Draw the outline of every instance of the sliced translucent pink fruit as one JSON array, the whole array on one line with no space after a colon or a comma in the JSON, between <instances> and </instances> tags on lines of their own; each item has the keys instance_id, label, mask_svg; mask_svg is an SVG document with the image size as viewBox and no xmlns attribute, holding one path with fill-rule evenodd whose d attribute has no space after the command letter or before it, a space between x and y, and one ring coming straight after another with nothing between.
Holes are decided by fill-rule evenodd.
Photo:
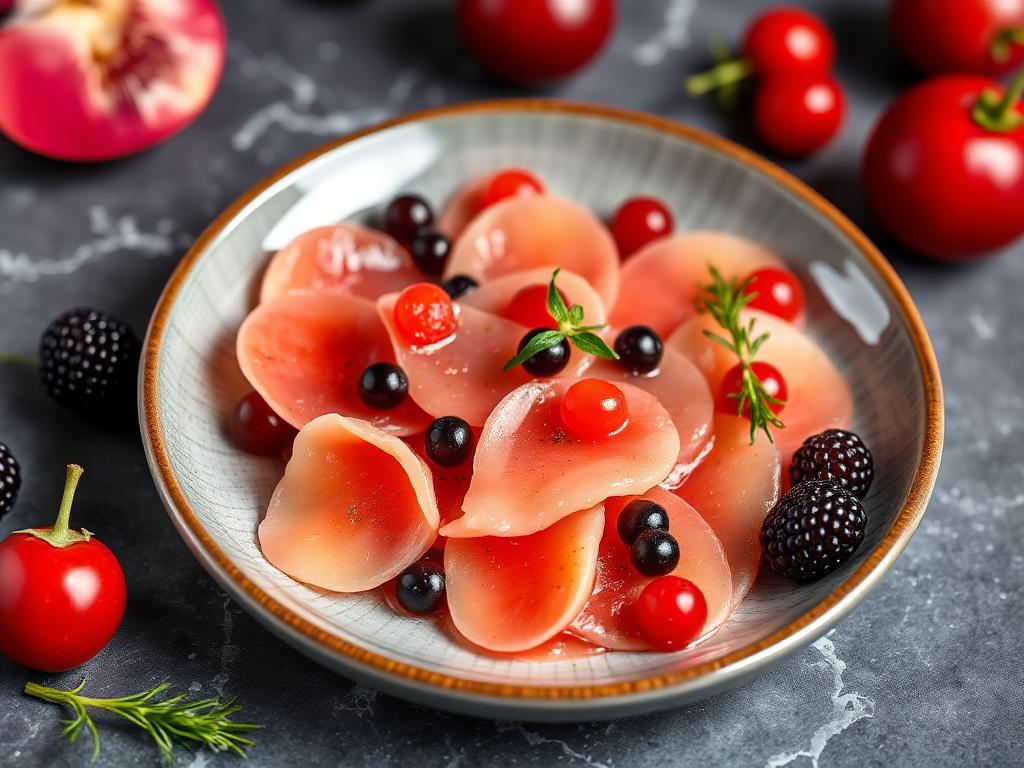
<instances>
[{"instance_id":1,"label":"sliced translucent pink fruit","mask_svg":"<svg viewBox=\"0 0 1024 768\"><path fill-rule=\"evenodd\" d=\"M426 453L424 434L405 439L415 453L423 459L432 474L434 490L442 525L462 516L462 504L472 479L473 461L473 451L466 460L454 467L443 467L430 460ZM474 452L481 433L479 429L473 428Z\"/></svg>"},{"instance_id":2,"label":"sliced translucent pink fruit","mask_svg":"<svg viewBox=\"0 0 1024 768\"><path fill-rule=\"evenodd\" d=\"M639 574L632 566L628 549L617 534L617 515L628 502L639 498L648 499L664 507L669 515L670 531L680 544L680 562L672 574L692 581L703 592L708 608L708 617L702 634L707 634L728 619L733 591L729 566L721 544L710 527L692 507L677 496L658 487L641 495L606 500L605 529L601 544L594 592L569 629L590 641L613 650L651 650L632 615L632 607L640 593L653 578Z\"/></svg>"},{"instance_id":3,"label":"sliced translucent pink fruit","mask_svg":"<svg viewBox=\"0 0 1024 768\"><path fill-rule=\"evenodd\" d=\"M757 359L772 364L782 373L788 388L787 403L778 416L786 425L784 429L773 429L774 440L782 453L784 463L808 436L832 427L845 427L849 422L853 406L851 393L844 380L823 350L805 334L792 325L772 315L756 310L744 310L743 315L744 322L752 318L756 320L754 334L768 333L769 337L757 351ZM701 315L689 321L672 334L667 345L687 355L703 373L713 393L718 393L723 376L737 361L733 353L703 335L705 329L721 334L721 330L709 315Z\"/></svg>"},{"instance_id":4,"label":"sliced translucent pink fruit","mask_svg":"<svg viewBox=\"0 0 1024 768\"><path fill-rule=\"evenodd\" d=\"M343 223L333 226L316 228L299 236L271 259L263 278L260 301L265 302L294 291L338 289L373 300L385 293L397 291L422 279L421 273L406 250L396 241L384 233L352 223Z\"/></svg>"},{"instance_id":5,"label":"sliced translucent pink fruit","mask_svg":"<svg viewBox=\"0 0 1024 768\"><path fill-rule=\"evenodd\" d=\"M679 434L680 450L677 462L680 477L690 471L705 453L708 442L711 438L714 403L705 379L688 358L672 349L665 349L659 368L649 374L634 376L615 361L596 360L585 375L617 382L626 382L642 389L654 396L668 412Z\"/></svg>"},{"instance_id":6,"label":"sliced translucent pink fruit","mask_svg":"<svg viewBox=\"0 0 1024 768\"><path fill-rule=\"evenodd\" d=\"M338 290L289 294L258 306L243 322L236 340L237 359L243 373L253 387L282 418L298 428L320 415L334 413L361 418L384 430L400 435L424 431L431 419L409 398L396 408L388 410L373 409L363 403L358 391L358 381L364 369L373 362L394 362L395 358L389 338L372 302Z\"/></svg>"},{"instance_id":7,"label":"sliced translucent pink fruit","mask_svg":"<svg viewBox=\"0 0 1024 768\"><path fill-rule=\"evenodd\" d=\"M488 173L472 179L461 186L446 204L437 220L437 229L449 239L454 242L461 234L469 223L483 208L483 198L495 173Z\"/></svg>"},{"instance_id":8,"label":"sliced translucent pink fruit","mask_svg":"<svg viewBox=\"0 0 1024 768\"><path fill-rule=\"evenodd\" d=\"M679 437L669 415L655 397L630 384L620 384L628 405L629 420L622 432L602 440L578 440L561 425L560 401L572 380L532 382L515 390L499 403L486 422L475 455L473 477L463 503L464 516L443 527L440 533L451 538L482 536L524 536L544 529L577 510L588 508L611 496L645 491L662 481L674 466L679 452Z\"/></svg>"},{"instance_id":9,"label":"sliced translucent pink fruit","mask_svg":"<svg viewBox=\"0 0 1024 768\"><path fill-rule=\"evenodd\" d=\"M610 324L618 328L639 324L649 325L665 339L677 326L696 314L696 304L702 288L710 282L709 265L715 266L726 279L743 279L756 270L765 267L784 268L784 264L774 252L755 242L725 232L699 231L681 234L655 241L629 258L622 267L618 300L611 314Z\"/></svg>"},{"instance_id":10,"label":"sliced translucent pink fruit","mask_svg":"<svg viewBox=\"0 0 1024 768\"><path fill-rule=\"evenodd\" d=\"M428 468L403 441L360 420L329 414L309 422L295 439L294 453L274 494L257 536L264 555L271 564L295 579L325 589L342 592L356 592L371 589L388 581L425 553L435 538L439 518Z\"/></svg>"},{"instance_id":11,"label":"sliced translucent pink fruit","mask_svg":"<svg viewBox=\"0 0 1024 768\"><path fill-rule=\"evenodd\" d=\"M452 620L460 633L473 643L491 651L516 652L534 648L562 631L579 612L591 593L604 524L604 508L601 504L579 511L532 535L508 538L488 537L448 540L444 557L448 604Z\"/></svg>"},{"instance_id":12,"label":"sliced translucent pink fruit","mask_svg":"<svg viewBox=\"0 0 1024 768\"><path fill-rule=\"evenodd\" d=\"M613 306L618 292L619 261L615 244L605 226L587 209L573 202L553 196L541 195L504 200L486 209L469 224L454 245L444 277L461 274L475 278L482 284L500 275L540 267L559 267L576 273L588 281L602 299L605 307Z\"/></svg>"},{"instance_id":13,"label":"sliced translucent pink fruit","mask_svg":"<svg viewBox=\"0 0 1024 768\"><path fill-rule=\"evenodd\" d=\"M722 544L732 572L733 607L739 604L754 584L761 560L759 537L761 527L767 513L780 496L781 461L779 450L761 432L752 446L749 440L749 421L738 417L721 414L716 416L714 445L707 457L675 493L694 507L715 532Z\"/></svg>"},{"instance_id":14,"label":"sliced translucent pink fruit","mask_svg":"<svg viewBox=\"0 0 1024 768\"><path fill-rule=\"evenodd\" d=\"M503 315L518 292L524 288L540 285L547 286L551 279L554 268L545 266L511 273L497 277L470 291L458 299L461 304L494 314ZM605 324L607 317L603 301L591 285L581 276L573 272L563 269L559 274L556 282L558 287L568 300L568 304L577 304L583 307L586 325L596 325Z\"/></svg>"}]
</instances>

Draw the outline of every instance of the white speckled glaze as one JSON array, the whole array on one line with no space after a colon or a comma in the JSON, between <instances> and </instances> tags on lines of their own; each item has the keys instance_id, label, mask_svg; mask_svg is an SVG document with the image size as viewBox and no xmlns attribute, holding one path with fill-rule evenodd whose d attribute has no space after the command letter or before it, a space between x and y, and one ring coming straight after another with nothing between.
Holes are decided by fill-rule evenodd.
<instances>
[{"instance_id":1,"label":"white speckled glaze","mask_svg":"<svg viewBox=\"0 0 1024 768\"><path fill-rule=\"evenodd\" d=\"M330 667L407 698L474 714L527 719L591 719L648 710L708 695L820 636L862 597L896 557L917 524L934 480L941 437L941 396L930 348L897 279L868 258L851 225L806 190L739 150L691 131L677 132L642 117L525 101L482 109L443 110L373 132L326 150L266 185L215 223L186 260L162 300L147 343L140 408L153 475L178 528L201 562L240 603L279 635ZM540 174L553 192L578 200L605 216L626 196L643 193L663 198L677 214L677 229L723 229L763 242L779 253L807 284L810 331L832 357L852 387L856 404L855 428L873 449L879 474L865 503L870 517L866 542L851 563L814 586L797 587L763 576L728 625L694 649L677 654L608 653L580 660L538 663L492 659L455 643L433 623L399 617L373 595L336 595L295 583L261 558L255 530L282 469L280 462L246 455L233 448L224 431L225 415L248 388L234 360L234 335L249 308L266 257L264 242L277 246L310 226L366 214L399 191L417 191L439 206L462 182L484 171L519 164ZM545 689L542 695L479 690L476 683ZM646 682L693 668L701 674L647 687ZM391 669L363 660L365 652L406 666ZM357 651L340 652L334 640ZM579 687L606 686L585 693Z\"/></svg>"}]
</instances>

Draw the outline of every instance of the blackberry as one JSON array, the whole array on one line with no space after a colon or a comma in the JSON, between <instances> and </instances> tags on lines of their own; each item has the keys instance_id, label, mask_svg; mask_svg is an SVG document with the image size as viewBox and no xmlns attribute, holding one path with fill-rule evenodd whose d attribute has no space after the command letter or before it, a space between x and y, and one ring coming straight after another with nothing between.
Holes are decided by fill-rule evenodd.
<instances>
[{"instance_id":1,"label":"blackberry","mask_svg":"<svg viewBox=\"0 0 1024 768\"><path fill-rule=\"evenodd\" d=\"M2 517L12 509L16 500L21 484L20 466L8 447L0 441L0 517Z\"/></svg>"},{"instance_id":2,"label":"blackberry","mask_svg":"<svg viewBox=\"0 0 1024 768\"><path fill-rule=\"evenodd\" d=\"M837 482L861 500L866 496L874 477L873 459L871 453L857 434L839 429L830 429L806 439L801 447L794 453L789 470L790 480L794 486L807 480L828 480Z\"/></svg>"},{"instance_id":3,"label":"blackberry","mask_svg":"<svg viewBox=\"0 0 1024 768\"><path fill-rule=\"evenodd\" d=\"M43 333L40 344L40 371L43 385L50 396L59 403L86 415L106 415L129 408L133 403L140 349L139 340L128 325L98 310L86 308L77 308L64 313L53 321Z\"/></svg>"},{"instance_id":4,"label":"blackberry","mask_svg":"<svg viewBox=\"0 0 1024 768\"><path fill-rule=\"evenodd\" d=\"M807 480L786 493L769 512L762 526L760 540L765 561L773 572L799 582L808 582L816 580L836 569L851 557L863 540L866 526L866 513L859 499L835 481Z\"/></svg>"}]
</instances>

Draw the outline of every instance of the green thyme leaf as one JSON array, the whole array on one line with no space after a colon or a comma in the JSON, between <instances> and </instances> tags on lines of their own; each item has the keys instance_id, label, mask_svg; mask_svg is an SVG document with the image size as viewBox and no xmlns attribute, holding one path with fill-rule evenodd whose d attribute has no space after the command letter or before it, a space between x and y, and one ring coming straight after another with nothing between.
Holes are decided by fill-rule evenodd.
<instances>
[{"instance_id":1,"label":"green thyme leaf","mask_svg":"<svg viewBox=\"0 0 1024 768\"><path fill-rule=\"evenodd\" d=\"M565 334L557 330L547 330L540 333L533 337L521 351L503 366L503 371L507 371L521 364L536 354L560 344L565 337Z\"/></svg>"},{"instance_id":2,"label":"green thyme leaf","mask_svg":"<svg viewBox=\"0 0 1024 768\"><path fill-rule=\"evenodd\" d=\"M568 323L572 323L570 313L564 302L560 293L556 287L556 280L561 268L559 267L554 270L549 284L547 301L549 313L556 322L561 326Z\"/></svg>"},{"instance_id":3,"label":"green thyme leaf","mask_svg":"<svg viewBox=\"0 0 1024 768\"><path fill-rule=\"evenodd\" d=\"M593 355L606 360L619 360L619 355L605 343L603 339L595 334L588 332L582 332L569 337L570 343L585 353Z\"/></svg>"},{"instance_id":4,"label":"green thyme leaf","mask_svg":"<svg viewBox=\"0 0 1024 768\"><path fill-rule=\"evenodd\" d=\"M573 325L578 326L583 323L584 315L584 308L580 305L574 305L569 308L569 320Z\"/></svg>"}]
</instances>

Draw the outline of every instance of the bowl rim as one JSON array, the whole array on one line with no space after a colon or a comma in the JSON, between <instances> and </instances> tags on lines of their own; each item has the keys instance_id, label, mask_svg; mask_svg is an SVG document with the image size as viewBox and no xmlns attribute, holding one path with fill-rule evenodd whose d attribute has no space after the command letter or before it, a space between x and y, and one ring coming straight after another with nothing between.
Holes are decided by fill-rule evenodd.
<instances>
[{"instance_id":1,"label":"bowl rim","mask_svg":"<svg viewBox=\"0 0 1024 768\"><path fill-rule=\"evenodd\" d=\"M908 543L924 513L938 474L944 431L943 396L937 361L925 328L909 294L891 265L856 225L810 187L770 161L720 136L662 117L610 106L550 99L523 99L474 102L422 110L372 125L325 144L288 163L244 192L202 232L179 263L160 296L148 327L140 368L139 417L149 466L162 499L177 528L205 568L237 599L263 613L278 634L288 635L306 650L383 684L420 693L446 693L465 700L498 701L507 708L577 706L587 700L601 709L638 697L670 698L693 696L724 685L794 651L820 635L852 609L882 577ZM406 124L447 118L500 114L545 113L606 120L636 126L690 141L748 167L789 192L827 219L859 252L891 291L915 351L924 388L925 432L918 464L906 501L889 530L861 565L812 608L770 635L719 658L678 670L611 684L527 685L486 682L434 671L391 659L323 630L290 610L247 578L210 536L188 503L170 463L159 415L157 373L167 317L185 280L216 239L252 201L288 175L329 152L363 138Z\"/></svg>"}]
</instances>

